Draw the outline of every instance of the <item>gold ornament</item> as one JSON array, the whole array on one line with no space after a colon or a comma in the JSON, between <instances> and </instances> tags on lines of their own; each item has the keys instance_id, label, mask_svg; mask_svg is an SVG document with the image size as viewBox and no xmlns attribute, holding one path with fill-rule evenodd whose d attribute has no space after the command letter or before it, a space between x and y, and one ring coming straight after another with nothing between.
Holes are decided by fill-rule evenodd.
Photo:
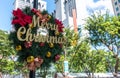
<instances>
[{"instance_id":1,"label":"gold ornament","mask_svg":"<svg viewBox=\"0 0 120 78\"><path fill-rule=\"evenodd\" d=\"M48 17L49 21L51 18L51 16L49 14Z\"/></svg>"},{"instance_id":2,"label":"gold ornament","mask_svg":"<svg viewBox=\"0 0 120 78\"><path fill-rule=\"evenodd\" d=\"M47 52L46 56L49 57L51 57L51 52Z\"/></svg>"},{"instance_id":3,"label":"gold ornament","mask_svg":"<svg viewBox=\"0 0 120 78\"><path fill-rule=\"evenodd\" d=\"M17 45L19 46L16 46L16 50L18 51L22 49L21 45Z\"/></svg>"},{"instance_id":4,"label":"gold ornament","mask_svg":"<svg viewBox=\"0 0 120 78\"><path fill-rule=\"evenodd\" d=\"M54 47L54 44L53 43L49 43L49 47L52 48Z\"/></svg>"},{"instance_id":5,"label":"gold ornament","mask_svg":"<svg viewBox=\"0 0 120 78\"><path fill-rule=\"evenodd\" d=\"M29 25L29 28L33 28L34 26L31 22Z\"/></svg>"},{"instance_id":6,"label":"gold ornament","mask_svg":"<svg viewBox=\"0 0 120 78\"><path fill-rule=\"evenodd\" d=\"M31 56L27 57L27 62L30 63L34 61L34 56Z\"/></svg>"},{"instance_id":7,"label":"gold ornament","mask_svg":"<svg viewBox=\"0 0 120 78\"><path fill-rule=\"evenodd\" d=\"M59 32L57 31L55 31L55 35L59 35Z\"/></svg>"}]
</instances>

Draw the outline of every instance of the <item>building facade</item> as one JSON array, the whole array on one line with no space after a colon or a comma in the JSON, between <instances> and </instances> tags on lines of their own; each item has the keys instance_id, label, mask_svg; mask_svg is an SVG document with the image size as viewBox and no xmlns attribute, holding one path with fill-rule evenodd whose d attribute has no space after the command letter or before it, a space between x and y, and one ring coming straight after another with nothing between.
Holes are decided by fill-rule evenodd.
<instances>
[{"instance_id":1,"label":"building facade","mask_svg":"<svg viewBox=\"0 0 120 78\"><path fill-rule=\"evenodd\" d=\"M120 16L120 0L111 0L112 2L114 13L116 16Z\"/></svg>"},{"instance_id":2,"label":"building facade","mask_svg":"<svg viewBox=\"0 0 120 78\"><path fill-rule=\"evenodd\" d=\"M86 10L86 4L83 3L86 1L82 0L55 0L56 7L55 12L55 17L61 21L62 21L65 27L71 27L69 28L76 30L74 31L78 31L78 28L82 29L81 30L81 35L84 39L84 37L88 37L88 32L89 31L85 30L84 26L85 22L84 19L87 18L88 12Z\"/></svg>"},{"instance_id":3,"label":"building facade","mask_svg":"<svg viewBox=\"0 0 120 78\"><path fill-rule=\"evenodd\" d=\"M20 8L21 9L26 8L24 7L28 7L33 8L34 0L15 0L14 5L14 9ZM47 3L46 2L42 0L38 0L38 9L43 10L41 11L46 10L46 7Z\"/></svg>"},{"instance_id":4,"label":"building facade","mask_svg":"<svg viewBox=\"0 0 120 78\"><path fill-rule=\"evenodd\" d=\"M82 3L84 3L84 0L55 0L56 8L55 10L56 18L60 20L64 23L65 26L73 26L74 24L74 19L73 21L74 15L73 17L74 13L76 16L76 20L77 26L79 26L83 24L84 22L82 18L88 17L86 16L87 14L86 9L86 5ZM75 10L75 12L72 11Z\"/></svg>"}]
</instances>

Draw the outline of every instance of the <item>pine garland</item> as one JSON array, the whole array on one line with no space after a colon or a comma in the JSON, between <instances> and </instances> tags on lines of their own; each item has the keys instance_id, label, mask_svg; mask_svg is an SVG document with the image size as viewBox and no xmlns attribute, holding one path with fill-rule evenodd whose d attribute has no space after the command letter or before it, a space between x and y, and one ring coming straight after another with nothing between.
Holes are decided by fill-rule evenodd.
<instances>
[{"instance_id":1,"label":"pine garland","mask_svg":"<svg viewBox=\"0 0 120 78\"><path fill-rule=\"evenodd\" d=\"M57 30L51 30L50 28L48 29L44 26L46 28L42 28L40 29L44 29L48 32L47 35L54 37L60 38L59 37L63 39L63 41L64 43L63 33L63 27L64 29L62 22L56 19L46 11L41 12L41 11L35 9L31 9L27 7L26 8L22 10L18 8L17 10L13 10L13 17L12 21L13 29L10 34L10 40L14 41L13 42L12 46L13 45L17 53L18 57L18 61L21 62L25 63L27 64L29 69L32 70L34 70L34 68L30 68L33 62L38 62L38 66L37 64L35 64L31 67L40 67L42 68L47 67L45 68L50 67L50 64L53 63L54 63L59 60L60 56L61 55L63 51L62 46L63 43L62 42L59 41L55 43L47 42L48 41L43 42L32 40L34 41L26 40L21 40L17 37L23 38L22 39L26 38L28 28L29 29L31 30L30 33L33 34L37 35L38 33L39 26L33 26L36 24L33 24L33 16L38 17L39 17L39 24L42 25L44 23L51 23L49 24L57 26ZM22 28L20 33L17 32ZM26 33L24 29L24 27L26 29ZM43 31L44 30L39 30L39 31ZM44 34L43 36L40 37L44 37ZM46 34L43 32L42 32L42 33ZM38 34L41 35L43 34Z\"/></svg>"}]
</instances>

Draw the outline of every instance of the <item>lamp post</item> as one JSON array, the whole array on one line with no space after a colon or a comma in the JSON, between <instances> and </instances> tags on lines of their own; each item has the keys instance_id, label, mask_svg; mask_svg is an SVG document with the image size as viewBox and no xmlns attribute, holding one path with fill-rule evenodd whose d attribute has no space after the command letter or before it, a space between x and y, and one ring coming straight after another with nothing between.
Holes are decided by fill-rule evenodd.
<instances>
[{"instance_id":1,"label":"lamp post","mask_svg":"<svg viewBox=\"0 0 120 78\"><path fill-rule=\"evenodd\" d=\"M30 70L29 74L29 78L35 78L35 70ZM33 8L38 9L38 0L34 0Z\"/></svg>"}]
</instances>

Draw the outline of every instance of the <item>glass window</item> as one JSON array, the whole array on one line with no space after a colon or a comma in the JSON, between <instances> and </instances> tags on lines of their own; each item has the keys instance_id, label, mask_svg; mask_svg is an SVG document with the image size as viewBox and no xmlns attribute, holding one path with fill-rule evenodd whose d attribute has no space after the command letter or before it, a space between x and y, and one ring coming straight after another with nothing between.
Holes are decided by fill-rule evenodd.
<instances>
[{"instance_id":1,"label":"glass window","mask_svg":"<svg viewBox=\"0 0 120 78\"><path fill-rule=\"evenodd\" d=\"M117 2L115 2L115 5L117 5Z\"/></svg>"},{"instance_id":2,"label":"glass window","mask_svg":"<svg viewBox=\"0 0 120 78\"><path fill-rule=\"evenodd\" d=\"M116 10L117 11L120 9L117 7Z\"/></svg>"},{"instance_id":3,"label":"glass window","mask_svg":"<svg viewBox=\"0 0 120 78\"><path fill-rule=\"evenodd\" d=\"M59 2L57 1L59 0L55 0L55 3Z\"/></svg>"},{"instance_id":4,"label":"glass window","mask_svg":"<svg viewBox=\"0 0 120 78\"><path fill-rule=\"evenodd\" d=\"M30 0L25 1L28 2L30 3Z\"/></svg>"},{"instance_id":5,"label":"glass window","mask_svg":"<svg viewBox=\"0 0 120 78\"><path fill-rule=\"evenodd\" d=\"M120 16L120 13L117 13L117 16Z\"/></svg>"},{"instance_id":6,"label":"glass window","mask_svg":"<svg viewBox=\"0 0 120 78\"><path fill-rule=\"evenodd\" d=\"M44 7L44 5L41 6Z\"/></svg>"},{"instance_id":7,"label":"glass window","mask_svg":"<svg viewBox=\"0 0 120 78\"><path fill-rule=\"evenodd\" d=\"M117 1L120 3L120 0Z\"/></svg>"}]
</instances>

